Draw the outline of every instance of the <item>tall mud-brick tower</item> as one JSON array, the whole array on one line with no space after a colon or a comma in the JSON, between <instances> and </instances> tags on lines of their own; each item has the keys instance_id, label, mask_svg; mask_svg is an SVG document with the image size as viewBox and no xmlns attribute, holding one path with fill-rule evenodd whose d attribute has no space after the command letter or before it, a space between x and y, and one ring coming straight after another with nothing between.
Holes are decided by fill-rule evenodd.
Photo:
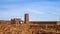
<instances>
[{"instance_id":1,"label":"tall mud-brick tower","mask_svg":"<svg viewBox=\"0 0 60 34\"><path fill-rule=\"evenodd\" d=\"M25 24L29 24L29 14L27 13L26 12L24 20Z\"/></svg>"},{"instance_id":2,"label":"tall mud-brick tower","mask_svg":"<svg viewBox=\"0 0 60 34\"><path fill-rule=\"evenodd\" d=\"M29 34L29 14L27 13L23 16L26 17L24 19L24 23L22 27L23 27L22 34Z\"/></svg>"}]
</instances>

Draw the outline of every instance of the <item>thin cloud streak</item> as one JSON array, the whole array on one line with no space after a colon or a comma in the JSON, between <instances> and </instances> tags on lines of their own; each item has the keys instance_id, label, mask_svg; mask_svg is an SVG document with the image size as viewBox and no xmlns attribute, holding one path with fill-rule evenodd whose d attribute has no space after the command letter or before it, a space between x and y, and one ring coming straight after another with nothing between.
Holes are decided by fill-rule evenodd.
<instances>
[{"instance_id":1,"label":"thin cloud streak","mask_svg":"<svg viewBox=\"0 0 60 34\"><path fill-rule=\"evenodd\" d=\"M37 10L36 10L28 8L26 9L29 13L30 12L34 14L43 14L45 13Z\"/></svg>"}]
</instances>

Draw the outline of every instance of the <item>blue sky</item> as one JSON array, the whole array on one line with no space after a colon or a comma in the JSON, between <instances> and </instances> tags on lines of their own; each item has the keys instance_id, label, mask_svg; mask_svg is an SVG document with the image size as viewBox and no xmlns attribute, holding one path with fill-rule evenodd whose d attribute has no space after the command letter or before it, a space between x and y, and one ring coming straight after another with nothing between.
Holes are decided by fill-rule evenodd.
<instances>
[{"instance_id":1,"label":"blue sky","mask_svg":"<svg viewBox=\"0 0 60 34\"><path fill-rule=\"evenodd\" d=\"M25 13L29 13L30 17L30 22L31 20L36 21L60 21L60 0L0 0L0 20L10 20L12 18L21 18L23 20L24 19L24 15Z\"/></svg>"}]
</instances>

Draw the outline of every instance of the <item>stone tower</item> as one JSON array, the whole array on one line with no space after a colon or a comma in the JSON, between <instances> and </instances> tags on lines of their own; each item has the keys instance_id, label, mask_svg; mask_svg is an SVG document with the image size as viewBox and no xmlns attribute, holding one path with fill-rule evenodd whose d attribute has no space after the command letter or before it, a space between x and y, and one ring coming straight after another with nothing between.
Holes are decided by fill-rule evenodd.
<instances>
[{"instance_id":1,"label":"stone tower","mask_svg":"<svg viewBox=\"0 0 60 34\"><path fill-rule=\"evenodd\" d=\"M29 14L27 12L25 15L24 22L27 24L29 24Z\"/></svg>"},{"instance_id":2,"label":"stone tower","mask_svg":"<svg viewBox=\"0 0 60 34\"><path fill-rule=\"evenodd\" d=\"M27 13L23 16L26 17L24 19L24 23L22 27L23 27L22 30L22 34L29 34L29 14Z\"/></svg>"}]
</instances>

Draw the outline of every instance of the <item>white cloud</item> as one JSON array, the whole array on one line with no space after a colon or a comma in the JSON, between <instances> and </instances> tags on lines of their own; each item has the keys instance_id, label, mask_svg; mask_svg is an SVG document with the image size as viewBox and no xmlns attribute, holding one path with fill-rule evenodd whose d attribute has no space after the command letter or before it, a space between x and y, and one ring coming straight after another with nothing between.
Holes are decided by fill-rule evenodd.
<instances>
[{"instance_id":1,"label":"white cloud","mask_svg":"<svg viewBox=\"0 0 60 34\"><path fill-rule=\"evenodd\" d=\"M34 14L43 14L45 13L37 10L36 10L28 8L26 9L29 13L30 12Z\"/></svg>"}]
</instances>

